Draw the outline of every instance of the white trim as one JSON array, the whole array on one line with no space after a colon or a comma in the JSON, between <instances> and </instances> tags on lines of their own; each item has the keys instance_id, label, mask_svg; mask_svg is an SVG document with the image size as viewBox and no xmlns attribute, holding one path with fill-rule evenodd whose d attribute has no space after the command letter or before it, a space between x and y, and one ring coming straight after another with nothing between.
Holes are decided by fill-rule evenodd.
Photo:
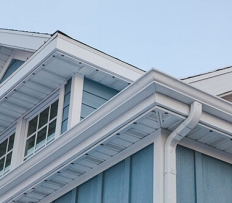
<instances>
[{"instance_id":1,"label":"white trim","mask_svg":"<svg viewBox=\"0 0 232 203\"><path fill-rule=\"evenodd\" d=\"M154 138L153 143L154 141L153 163L154 167L153 168L153 203L163 203L164 201L164 175L161 174L164 174L164 150L165 142L170 132L167 131L163 129L160 129L155 132L157 132L155 137Z\"/></svg>"},{"instance_id":2,"label":"white trim","mask_svg":"<svg viewBox=\"0 0 232 203\"><path fill-rule=\"evenodd\" d=\"M129 82L134 81L143 75L145 72L133 66L119 60L94 49L84 44L69 38L63 35L59 34L58 33L58 38L57 49L58 49L84 61L88 64L93 65L99 69L105 71L109 74L121 78L125 81Z\"/></svg>"},{"instance_id":3,"label":"white trim","mask_svg":"<svg viewBox=\"0 0 232 203\"><path fill-rule=\"evenodd\" d=\"M14 48L31 51L35 51L36 50L46 42L51 36L52 35L45 34L33 33L29 32L25 32L12 30L8 30L0 29L0 45L7 47Z\"/></svg>"},{"instance_id":4,"label":"white trim","mask_svg":"<svg viewBox=\"0 0 232 203\"><path fill-rule=\"evenodd\" d=\"M67 130L68 130L74 126L79 122L80 122L81 110L82 98L83 90L84 76L83 76L79 74L75 73L72 78L71 86L70 103L69 108L68 123Z\"/></svg>"},{"instance_id":5,"label":"white trim","mask_svg":"<svg viewBox=\"0 0 232 203\"><path fill-rule=\"evenodd\" d=\"M55 139L57 139L61 134L62 121L63 111L64 100L65 90L65 84L61 86L59 93L59 98L58 98L59 100L58 105L57 120L56 128L55 133Z\"/></svg>"},{"instance_id":6,"label":"white trim","mask_svg":"<svg viewBox=\"0 0 232 203\"><path fill-rule=\"evenodd\" d=\"M26 126L26 120L24 118L20 118L17 122L16 126L15 135L15 139L13 148L12 161L12 170L19 166L23 161L25 147L25 143L24 145L26 138L25 134Z\"/></svg>"}]
</instances>

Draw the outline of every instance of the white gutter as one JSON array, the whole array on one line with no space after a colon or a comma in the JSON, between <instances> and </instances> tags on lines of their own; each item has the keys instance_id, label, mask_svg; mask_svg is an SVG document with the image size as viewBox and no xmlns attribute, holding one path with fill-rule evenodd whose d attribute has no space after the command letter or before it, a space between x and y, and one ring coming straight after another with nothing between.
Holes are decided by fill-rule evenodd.
<instances>
[{"instance_id":1,"label":"white gutter","mask_svg":"<svg viewBox=\"0 0 232 203\"><path fill-rule=\"evenodd\" d=\"M202 107L201 103L194 101L191 105L190 113L189 114L188 118L173 131L168 137L165 144L165 167L164 178L165 178L164 195L165 203L176 203L176 147L179 141L184 137L196 126L200 119L202 112Z\"/></svg>"}]
</instances>

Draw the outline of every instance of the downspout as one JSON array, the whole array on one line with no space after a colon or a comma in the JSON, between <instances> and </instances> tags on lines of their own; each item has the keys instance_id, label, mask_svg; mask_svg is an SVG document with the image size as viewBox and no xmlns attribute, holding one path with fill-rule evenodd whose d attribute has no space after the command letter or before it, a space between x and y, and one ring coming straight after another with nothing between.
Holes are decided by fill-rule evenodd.
<instances>
[{"instance_id":1,"label":"downspout","mask_svg":"<svg viewBox=\"0 0 232 203\"><path fill-rule=\"evenodd\" d=\"M189 115L186 120L177 127L168 137L165 144L165 160L164 177L165 181L164 192L164 197L165 203L176 203L176 147L179 141L187 135L198 123L200 119L202 112L202 107L201 103L194 101L191 105L190 111Z\"/></svg>"}]
</instances>

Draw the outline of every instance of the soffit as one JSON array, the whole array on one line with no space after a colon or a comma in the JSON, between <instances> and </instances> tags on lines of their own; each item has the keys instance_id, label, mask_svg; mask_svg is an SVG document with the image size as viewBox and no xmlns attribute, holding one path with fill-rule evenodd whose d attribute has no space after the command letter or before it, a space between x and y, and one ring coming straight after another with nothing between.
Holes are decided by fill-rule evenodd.
<instances>
[{"instance_id":1,"label":"soffit","mask_svg":"<svg viewBox=\"0 0 232 203\"><path fill-rule=\"evenodd\" d=\"M91 177L95 170L97 171L102 165L106 165L110 163L117 157L124 156L125 151L129 151L138 146L146 142L146 145L150 144L154 138L155 134L160 128L165 129L171 132L179 125L183 122L186 117L180 115L175 112L168 110L158 106L156 106L149 109L144 109L132 120L127 120L123 125L115 126L112 134L112 130L108 132L106 131L103 133L101 138L88 145L82 150L78 143L72 148L67 149L70 151L75 151L74 156L70 159L66 159L65 163L60 164L58 168L55 164L53 169L49 174L45 175L41 178L38 178L30 187L26 187L12 199L7 200L7 202L16 202L20 203L35 202L46 202L51 201L54 196L59 196L65 193L65 189L70 185L80 185L87 176ZM195 141L228 153L232 155L232 144L231 137L207 126L201 123L199 123L190 133L187 137ZM68 133L63 136L68 136ZM77 137L82 135L78 134ZM75 142L73 138L72 142ZM56 162L56 160L50 159Z\"/></svg>"},{"instance_id":2,"label":"soffit","mask_svg":"<svg viewBox=\"0 0 232 203\"><path fill-rule=\"evenodd\" d=\"M1 133L14 123L22 116L41 101L49 96L68 80L73 74L77 73L95 81L116 89L120 91L129 85L129 81L122 80L116 76L105 72L98 68L93 65L87 64L81 60L75 59L61 52L56 51L51 55L37 67L32 71L11 89L7 94L3 95L0 99L0 114L2 115L0 118L0 133Z\"/></svg>"}]
</instances>

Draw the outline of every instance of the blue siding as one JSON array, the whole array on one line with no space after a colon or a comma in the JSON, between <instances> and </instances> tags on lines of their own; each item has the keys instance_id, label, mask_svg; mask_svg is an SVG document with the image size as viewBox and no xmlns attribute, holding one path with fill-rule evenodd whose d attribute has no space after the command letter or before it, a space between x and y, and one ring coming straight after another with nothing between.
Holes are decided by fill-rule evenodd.
<instances>
[{"instance_id":1,"label":"blue siding","mask_svg":"<svg viewBox=\"0 0 232 203\"><path fill-rule=\"evenodd\" d=\"M178 146L177 149L177 166L176 164L177 170L177 202L180 203L194 203L196 202L195 197L195 157L194 151L186 148L184 147Z\"/></svg>"},{"instance_id":2,"label":"blue siding","mask_svg":"<svg viewBox=\"0 0 232 203\"><path fill-rule=\"evenodd\" d=\"M178 146L177 149L177 203L184 203L189 202L196 203L227 203L232 202L232 165L227 163L194 151L186 148Z\"/></svg>"},{"instance_id":3,"label":"blue siding","mask_svg":"<svg viewBox=\"0 0 232 203\"><path fill-rule=\"evenodd\" d=\"M59 198L55 201L53 203L115 203L153 203L153 145L150 145L128 158L115 165L91 179L65 195ZM77 191L77 195L73 196L72 194L76 194L75 191Z\"/></svg>"},{"instance_id":4,"label":"blue siding","mask_svg":"<svg viewBox=\"0 0 232 203\"><path fill-rule=\"evenodd\" d=\"M206 203L227 203L232 202L232 166L229 164L213 158L205 155L202 155L202 180L203 202Z\"/></svg>"},{"instance_id":5,"label":"blue siding","mask_svg":"<svg viewBox=\"0 0 232 203\"><path fill-rule=\"evenodd\" d=\"M125 174L124 173L125 161L123 161L112 167L104 173L103 186L104 184L103 197L103 203L109 203L107 202L114 203L123 203L124 191L124 178Z\"/></svg>"},{"instance_id":6,"label":"blue siding","mask_svg":"<svg viewBox=\"0 0 232 203\"><path fill-rule=\"evenodd\" d=\"M97 188L98 178L97 176L95 177L78 187L78 191L77 200L78 203L96 203L97 195Z\"/></svg>"},{"instance_id":7,"label":"blue siding","mask_svg":"<svg viewBox=\"0 0 232 203\"><path fill-rule=\"evenodd\" d=\"M131 157L131 184L130 199L130 203L152 203L153 201L153 155L151 155L153 152L153 145L151 145L140 151Z\"/></svg>"},{"instance_id":8,"label":"blue siding","mask_svg":"<svg viewBox=\"0 0 232 203\"><path fill-rule=\"evenodd\" d=\"M72 191L69 192L59 198L52 203L72 203Z\"/></svg>"},{"instance_id":9,"label":"blue siding","mask_svg":"<svg viewBox=\"0 0 232 203\"><path fill-rule=\"evenodd\" d=\"M116 90L101 84L85 78L84 81L83 89L83 93L81 115L81 119L83 119L90 114L95 110L106 102L111 98L117 94L119 92Z\"/></svg>"}]
</instances>

